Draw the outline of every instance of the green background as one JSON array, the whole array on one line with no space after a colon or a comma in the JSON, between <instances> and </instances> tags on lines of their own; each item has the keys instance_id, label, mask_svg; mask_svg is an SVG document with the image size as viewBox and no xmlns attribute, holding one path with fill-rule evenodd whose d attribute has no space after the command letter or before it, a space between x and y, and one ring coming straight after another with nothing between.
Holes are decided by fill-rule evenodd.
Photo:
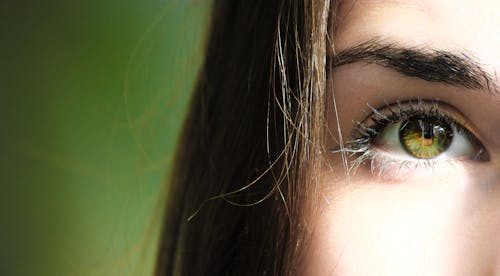
<instances>
[{"instance_id":1,"label":"green background","mask_svg":"<svg viewBox=\"0 0 500 276\"><path fill-rule=\"evenodd\" d=\"M1 126L0 155L1 178L0 195L0 275L151 275L166 191L166 181L177 138L202 55L210 8L207 0L189 1L124 0L118 1L27 1L18 0L0 2L0 122Z\"/></svg>"}]
</instances>

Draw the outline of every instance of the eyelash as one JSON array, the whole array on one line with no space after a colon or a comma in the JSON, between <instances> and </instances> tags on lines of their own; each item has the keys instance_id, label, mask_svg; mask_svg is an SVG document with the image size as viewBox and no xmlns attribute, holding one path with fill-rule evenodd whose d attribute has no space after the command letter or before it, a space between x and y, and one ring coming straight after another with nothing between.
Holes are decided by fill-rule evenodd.
<instances>
[{"instance_id":1,"label":"eyelash","mask_svg":"<svg viewBox=\"0 0 500 276\"><path fill-rule=\"evenodd\" d=\"M406 120L414 116L425 116L434 117L444 121L460 134L465 135L471 140L477 140L466 128L467 123L443 110L443 106L448 106L437 100L429 100L415 99L417 100L397 101L393 104L386 103L381 109L377 109L367 104L371 113L361 122L355 121L355 129L351 135L351 139L345 143L344 149L334 149L333 152L344 152L349 154L349 157L356 157L350 162L349 171L354 171L363 164L370 162L370 169L373 174L378 170L378 175L382 175L386 169L395 165L399 166L398 170L404 167L413 169L419 166L433 167L439 160L429 159L399 160L385 157L381 157L379 150L373 148L373 144L377 136L390 124Z\"/></svg>"}]
</instances>

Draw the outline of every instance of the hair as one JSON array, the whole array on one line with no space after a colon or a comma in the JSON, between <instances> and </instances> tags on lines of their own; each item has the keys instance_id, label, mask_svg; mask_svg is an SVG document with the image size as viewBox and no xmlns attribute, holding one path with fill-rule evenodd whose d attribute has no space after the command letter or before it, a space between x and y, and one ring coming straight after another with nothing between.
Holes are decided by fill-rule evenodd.
<instances>
[{"instance_id":1,"label":"hair","mask_svg":"<svg viewBox=\"0 0 500 276\"><path fill-rule=\"evenodd\" d=\"M338 4L327 0L277 1L257 0L214 0L211 28L204 61L182 134L170 182L164 226L156 268L156 275L281 275L298 273L310 234L307 215L314 211L316 173L323 163L321 159L325 137L327 48L332 46L328 36L331 18Z\"/></svg>"}]
</instances>

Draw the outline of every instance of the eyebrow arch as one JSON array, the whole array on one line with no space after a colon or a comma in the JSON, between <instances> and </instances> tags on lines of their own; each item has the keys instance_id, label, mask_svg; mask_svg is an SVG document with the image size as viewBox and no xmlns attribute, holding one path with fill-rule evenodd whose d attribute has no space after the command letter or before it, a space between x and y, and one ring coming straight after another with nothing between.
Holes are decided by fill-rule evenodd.
<instances>
[{"instance_id":1,"label":"eyebrow arch","mask_svg":"<svg viewBox=\"0 0 500 276\"><path fill-rule=\"evenodd\" d=\"M394 70L406 76L415 77L431 82L438 82L448 84L454 86L460 86L471 89L488 89L489 91L498 90L498 86L495 83L495 78L484 70L474 58L464 53L458 53L421 47L405 47L395 43L390 43L384 42L378 39L373 39L341 51L335 54L333 58L333 68L348 64L359 62L365 62L380 65Z\"/></svg>"}]
</instances>

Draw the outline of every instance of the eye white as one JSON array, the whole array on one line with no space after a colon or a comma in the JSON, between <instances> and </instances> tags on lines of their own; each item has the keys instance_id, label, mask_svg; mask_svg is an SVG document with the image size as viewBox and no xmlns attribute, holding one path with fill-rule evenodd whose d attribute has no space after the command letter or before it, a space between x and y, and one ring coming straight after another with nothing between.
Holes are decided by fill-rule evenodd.
<instances>
[{"instance_id":1,"label":"eye white","mask_svg":"<svg viewBox=\"0 0 500 276\"><path fill-rule=\"evenodd\" d=\"M399 137L399 133L402 121L396 123L392 123L387 126L376 136L372 145L372 148L387 157L404 161L417 160L421 160L421 158L416 158L407 152L401 142ZM453 132L453 134L451 143L447 149L435 157L426 160L448 160L463 157L474 158L478 153L470 139L464 131L460 131L455 125L451 125Z\"/></svg>"}]
</instances>

